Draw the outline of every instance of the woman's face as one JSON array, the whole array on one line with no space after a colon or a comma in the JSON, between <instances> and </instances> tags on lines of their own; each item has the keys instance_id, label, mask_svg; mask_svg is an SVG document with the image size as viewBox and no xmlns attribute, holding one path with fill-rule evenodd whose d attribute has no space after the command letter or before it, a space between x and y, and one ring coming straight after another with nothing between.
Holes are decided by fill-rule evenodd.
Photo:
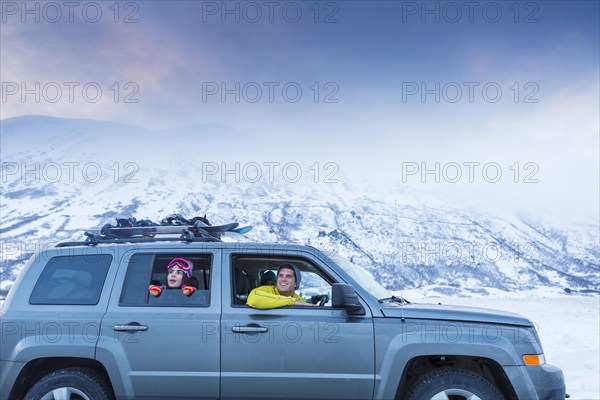
<instances>
[{"instance_id":1,"label":"woman's face","mask_svg":"<svg viewBox=\"0 0 600 400\"><path fill-rule=\"evenodd\" d=\"M177 266L168 269L167 284L168 288L181 288L183 281L183 277L185 273L184 271Z\"/></svg>"}]
</instances>

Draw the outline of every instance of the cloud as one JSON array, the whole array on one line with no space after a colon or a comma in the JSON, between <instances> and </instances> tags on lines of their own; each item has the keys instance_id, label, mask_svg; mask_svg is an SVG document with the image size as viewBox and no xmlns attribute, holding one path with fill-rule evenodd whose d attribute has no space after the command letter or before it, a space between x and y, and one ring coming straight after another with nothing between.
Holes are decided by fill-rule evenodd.
<instances>
[{"instance_id":1,"label":"cloud","mask_svg":"<svg viewBox=\"0 0 600 400\"><path fill-rule=\"evenodd\" d=\"M327 162L337 162L346 174L384 184L400 181L405 163L496 162L503 167L504 178L516 172L509 168L519 162L519 181L529 172L524 165L530 162L538 166L538 184L526 186L509 181L492 185L480 179L480 184L414 183L418 188L463 201L476 200L509 207L547 205L556 209L595 214L598 207L598 24L586 4L540 4L539 24L513 23L511 11L501 23L422 23L418 16L403 24L401 6L389 3L341 2L336 24L314 23L312 9L305 8L305 19L296 24L277 17L275 22L222 21L220 14L206 20L206 2L139 2L135 23L122 23L129 10L121 9L120 23L114 22L110 3L102 3L105 18L98 22L22 23L16 18L2 24L2 82L26 83L28 90L38 81L42 89L48 82L79 82L73 103L65 94L58 102L33 100L35 95L27 95L23 102L19 93L2 102L2 117L32 114L114 120L150 128L172 127L202 123L224 124L261 143L248 149L249 154ZM97 103L81 96L84 84L97 82L103 93ZM498 103L485 98L485 83L497 84L503 92ZM301 87L302 97L296 102L283 92L286 85ZM469 101L467 82L477 82L474 101ZM453 103L453 81L462 91L462 97ZM414 83L419 92L407 97L406 84ZM263 95L257 101L256 89Z\"/></svg>"}]
</instances>

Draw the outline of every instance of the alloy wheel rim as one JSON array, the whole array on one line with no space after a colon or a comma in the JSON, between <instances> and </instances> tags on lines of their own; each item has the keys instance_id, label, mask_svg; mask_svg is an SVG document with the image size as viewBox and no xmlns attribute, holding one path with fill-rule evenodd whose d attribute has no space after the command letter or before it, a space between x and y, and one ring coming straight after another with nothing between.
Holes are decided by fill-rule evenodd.
<instances>
[{"instance_id":1,"label":"alloy wheel rim","mask_svg":"<svg viewBox=\"0 0 600 400\"><path fill-rule=\"evenodd\" d=\"M93 400L83 392L75 388L71 387L60 387L62 388L57 388L48 393L41 398L41 400L69 400L74 399ZM78 397L72 397L76 395Z\"/></svg>"},{"instance_id":2,"label":"alloy wheel rim","mask_svg":"<svg viewBox=\"0 0 600 400\"><path fill-rule=\"evenodd\" d=\"M431 398L431 400L482 400L480 397L471 392L467 390L459 389L447 389L438 393Z\"/></svg>"}]
</instances>

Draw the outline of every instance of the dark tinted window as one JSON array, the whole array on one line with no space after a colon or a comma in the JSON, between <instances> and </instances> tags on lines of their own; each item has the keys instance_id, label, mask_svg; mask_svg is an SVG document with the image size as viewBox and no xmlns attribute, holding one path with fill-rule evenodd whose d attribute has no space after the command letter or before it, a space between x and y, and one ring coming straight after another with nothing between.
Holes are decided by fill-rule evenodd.
<instances>
[{"instance_id":1,"label":"dark tinted window","mask_svg":"<svg viewBox=\"0 0 600 400\"><path fill-rule=\"evenodd\" d=\"M125 280L125 284L121 293L120 304L132 305L143 304L147 303L148 295L148 290L151 274L151 266L155 255L149 254L137 254L131 257Z\"/></svg>"},{"instance_id":2,"label":"dark tinted window","mask_svg":"<svg viewBox=\"0 0 600 400\"><path fill-rule=\"evenodd\" d=\"M120 299L120 305L127 306L208 306L210 302L210 275L212 263L212 254L176 254L136 254L131 257ZM191 283L197 290L187 297L181 289L166 289L167 271L167 266L173 258L185 258L193 263L193 269ZM151 296L149 290L149 285L156 285L162 288L161 294L157 297Z\"/></svg>"},{"instance_id":3,"label":"dark tinted window","mask_svg":"<svg viewBox=\"0 0 600 400\"><path fill-rule=\"evenodd\" d=\"M104 254L105 255L60 256L52 258L45 267L36 284L30 298L30 304L65 305L93 305L98 304L104 284L112 259L112 255Z\"/></svg>"}]
</instances>

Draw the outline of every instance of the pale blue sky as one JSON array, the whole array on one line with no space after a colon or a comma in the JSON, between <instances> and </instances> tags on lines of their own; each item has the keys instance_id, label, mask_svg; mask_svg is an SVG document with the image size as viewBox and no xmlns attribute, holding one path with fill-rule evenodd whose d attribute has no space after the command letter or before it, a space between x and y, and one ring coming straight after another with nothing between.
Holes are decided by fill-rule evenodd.
<instances>
[{"instance_id":1,"label":"pale blue sky","mask_svg":"<svg viewBox=\"0 0 600 400\"><path fill-rule=\"evenodd\" d=\"M71 16L63 6L61 18L44 2L2 2L1 36L2 118L31 114L112 120L154 129L208 123L226 125L269 144L268 152L338 161L348 174L372 177L374 171L384 181L396 176L402 162L495 161L507 166L519 161L539 163L542 182L531 189L507 188L510 199L518 192L525 199L555 199L558 207L576 207L585 198L586 208L597 214L598 190L600 14L598 1L474 2L340 1L257 2L147 1L118 3L118 16L113 2L81 2ZM58 102L46 101L54 92L42 93L39 103L31 93L22 100L21 85L29 89L57 81L63 92ZM81 87L91 82L103 89L101 99L95 103L82 98ZM64 82L78 82L71 102ZM433 89L440 88L422 98L422 88ZM298 87L303 92L297 103L293 101ZM221 98L222 88L235 91ZM127 94L138 103L124 103ZM274 4L271 23L268 4ZM273 101L269 101L269 87L273 87ZM93 22L98 7L103 14ZM254 103L259 87L263 96ZM473 88L473 100L469 101L469 87ZM574 198L564 198L565 188Z\"/></svg>"}]
</instances>

